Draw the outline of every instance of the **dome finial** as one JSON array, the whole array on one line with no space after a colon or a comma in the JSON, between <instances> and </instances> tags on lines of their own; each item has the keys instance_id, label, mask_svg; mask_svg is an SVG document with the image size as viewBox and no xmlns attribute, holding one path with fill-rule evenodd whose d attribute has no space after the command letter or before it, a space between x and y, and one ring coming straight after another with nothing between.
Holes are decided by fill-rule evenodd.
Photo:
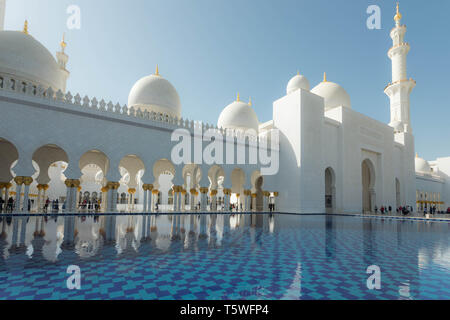
<instances>
[{"instance_id":1,"label":"dome finial","mask_svg":"<svg viewBox=\"0 0 450 320\"><path fill-rule=\"evenodd\" d=\"M297 74L299 77L300 73L299 70L297 70Z\"/></svg>"},{"instance_id":2,"label":"dome finial","mask_svg":"<svg viewBox=\"0 0 450 320\"><path fill-rule=\"evenodd\" d=\"M252 106L252 100L250 96L249 99L248 105L251 106Z\"/></svg>"},{"instance_id":3,"label":"dome finial","mask_svg":"<svg viewBox=\"0 0 450 320\"><path fill-rule=\"evenodd\" d=\"M327 76L325 71L324 73L323 82L327 82Z\"/></svg>"},{"instance_id":4,"label":"dome finial","mask_svg":"<svg viewBox=\"0 0 450 320\"><path fill-rule=\"evenodd\" d=\"M416 154L416 158L419 158L419 156L417 152Z\"/></svg>"},{"instance_id":5,"label":"dome finial","mask_svg":"<svg viewBox=\"0 0 450 320\"><path fill-rule=\"evenodd\" d=\"M396 16L395 14L394 19L397 23L398 22L402 19L402 16L400 12L399 11L399 2L397 2L396 9Z\"/></svg>"},{"instance_id":6,"label":"dome finial","mask_svg":"<svg viewBox=\"0 0 450 320\"><path fill-rule=\"evenodd\" d=\"M159 72L159 68L157 63L156 68L155 75L158 76L160 76Z\"/></svg>"},{"instance_id":7,"label":"dome finial","mask_svg":"<svg viewBox=\"0 0 450 320\"><path fill-rule=\"evenodd\" d=\"M237 97L236 101L239 102L240 102L240 95L238 91L237 96Z\"/></svg>"},{"instance_id":8,"label":"dome finial","mask_svg":"<svg viewBox=\"0 0 450 320\"><path fill-rule=\"evenodd\" d=\"M23 29L23 33L28 35L29 34L28 31L28 22L29 21L25 20Z\"/></svg>"},{"instance_id":9,"label":"dome finial","mask_svg":"<svg viewBox=\"0 0 450 320\"><path fill-rule=\"evenodd\" d=\"M67 43L65 41L65 33L63 33L62 42L61 40L60 44L61 47L63 54L67 45Z\"/></svg>"}]
</instances>

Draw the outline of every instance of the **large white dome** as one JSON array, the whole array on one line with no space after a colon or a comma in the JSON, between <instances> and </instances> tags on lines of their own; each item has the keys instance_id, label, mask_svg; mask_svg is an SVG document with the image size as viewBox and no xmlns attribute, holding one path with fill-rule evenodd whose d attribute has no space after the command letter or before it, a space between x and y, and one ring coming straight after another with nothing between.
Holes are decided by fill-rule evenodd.
<instances>
[{"instance_id":1,"label":"large white dome","mask_svg":"<svg viewBox=\"0 0 450 320\"><path fill-rule=\"evenodd\" d=\"M63 77L60 69L54 57L43 45L30 35L19 31L0 31L0 74L42 85L45 88L52 87L54 90L63 89Z\"/></svg>"},{"instance_id":2,"label":"large white dome","mask_svg":"<svg viewBox=\"0 0 450 320\"><path fill-rule=\"evenodd\" d=\"M144 77L135 83L130 92L128 100L128 107L140 108L143 110L152 111L180 118L181 116L181 105L179 96L176 90L170 82L158 74Z\"/></svg>"},{"instance_id":3,"label":"large white dome","mask_svg":"<svg viewBox=\"0 0 450 320\"><path fill-rule=\"evenodd\" d=\"M417 156L416 155L415 162L415 170L416 172L427 173L431 173L431 168L428 162L424 159Z\"/></svg>"},{"instance_id":4,"label":"large white dome","mask_svg":"<svg viewBox=\"0 0 450 320\"><path fill-rule=\"evenodd\" d=\"M346 91L339 85L332 82L324 81L319 84L311 90L311 92L324 98L325 102L325 111L341 106L351 108L351 101L350 97Z\"/></svg>"},{"instance_id":5,"label":"large white dome","mask_svg":"<svg viewBox=\"0 0 450 320\"><path fill-rule=\"evenodd\" d=\"M219 117L218 122L218 126L219 128L239 130L243 130L252 129L258 132L259 126L259 122L256 113L252 107L248 104L244 102L239 101L235 101L223 109Z\"/></svg>"},{"instance_id":6,"label":"large white dome","mask_svg":"<svg viewBox=\"0 0 450 320\"><path fill-rule=\"evenodd\" d=\"M292 78L288 83L286 91L288 95L293 92L299 89L303 89L309 91L310 89L310 84L308 80L305 76L298 74Z\"/></svg>"}]
</instances>

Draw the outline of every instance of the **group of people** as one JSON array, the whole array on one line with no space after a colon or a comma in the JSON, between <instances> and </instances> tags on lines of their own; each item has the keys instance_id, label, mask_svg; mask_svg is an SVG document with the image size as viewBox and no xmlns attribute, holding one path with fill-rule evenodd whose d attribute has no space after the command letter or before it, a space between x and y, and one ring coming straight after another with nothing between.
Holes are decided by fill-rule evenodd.
<instances>
[{"instance_id":1,"label":"group of people","mask_svg":"<svg viewBox=\"0 0 450 320\"><path fill-rule=\"evenodd\" d=\"M404 215L406 215L413 212L413 207L409 206L399 206L396 210L397 213L401 213ZM381 206L380 210L376 205L374 209L376 214L377 212L378 214L378 209L380 212L381 214L390 213L388 214L392 213L392 207L390 206Z\"/></svg>"},{"instance_id":2,"label":"group of people","mask_svg":"<svg viewBox=\"0 0 450 320\"><path fill-rule=\"evenodd\" d=\"M417 211L420 213L422 211L424 216L428 214L435 214L437 213L444 214L444 211L437 211L436 205L428 208L426 206L423 210L421 210ZM412 206L401 206L397 208L396 207L396 212L405 215L406 215L415 211L414 210ZM377 214L379 210L381 214L390 213L392 212L392 207L390 206L383 206L379 209L376 205L374 209ZM450 213L450 207L447 211L447 213Z\"/></svg>"},{"instance_id":3,"label":"group of people","mask_svg":"<svg viewBox=\"0 0 450 320\"><path fill-rule=\"evenodd\" d=\"M48 197L44 203L43 209L44 213L48 213L50 207L51 211L52 212L59 212L60 206L59 200L58 199L54 200L50 200ZM63 204L62 209L65 209L65 204Z\"/></svg>"},{"instance_id":4,"label":"group of people","mask_svg":"<svg viewBox=\"0 0 450 320\"><path fill-rule=\"evenodd\" d=\"M6 202L1 196L0 198L0 213L12 213L14 206L14 200L11 196Z\"/></svg>"},{"instance_id":5,"label":"group of people","mask_svg":"<svg viewBox=\"0 0 450 320\"><path fill-rule=\"evenodd\" d=\"M428 210L425 206L424 211L424 217L427 213L432 214L436 214L437 211L436 206L432 206L434 207L430 207ZM437 212L443 214L444 212L442 211Z\"/></svg>"},{"instance_id":6,"label":"group of people","mask_svg":"<svg viewBox=\"0 0 450 320\"><path fill-rule=\"evenodd\" d=\"M98 212L100 208L100 200L95 201L95 200L93 201L85 199L83 201L79 203L79 209L82 210L93 211Z\"/></svg>"}]
</instances>

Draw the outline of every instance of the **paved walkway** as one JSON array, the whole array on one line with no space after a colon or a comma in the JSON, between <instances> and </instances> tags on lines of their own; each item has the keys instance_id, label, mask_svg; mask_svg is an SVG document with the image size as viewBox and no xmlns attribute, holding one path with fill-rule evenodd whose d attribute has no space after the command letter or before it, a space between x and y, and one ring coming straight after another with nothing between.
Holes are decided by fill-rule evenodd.
<instances>
[{"instance_id":1,"label":"paved walkway","mask_svg":"<svg viewBox=\"0 0 450 320\"><path fill-rule=\"evenodd\" d=\"M377 213L373 213L355 214L360 216L375 217L394 218L399 219L397 218L411 219L418 220L416 219L427 220L441 220L450 221L450 214L437 214L429 215L429 218L425 217L423 213L418 213L416 212L410 213L406 216L400 213L394 212L382 214L379 212ZM354 213L342 213L344 214L355 215Z\"/></svg>"}]
</instances>

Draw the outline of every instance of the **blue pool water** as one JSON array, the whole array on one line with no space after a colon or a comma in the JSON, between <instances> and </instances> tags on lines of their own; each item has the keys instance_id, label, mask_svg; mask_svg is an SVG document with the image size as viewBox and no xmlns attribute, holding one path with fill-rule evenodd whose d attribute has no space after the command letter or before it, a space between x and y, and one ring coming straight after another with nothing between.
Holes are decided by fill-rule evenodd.
<instances>
[{"instance_id":1,"label":"blue pool water","mask_svg":"<svg viewBox=\"0 0 450 320\"><path fill-rule=\"evenodd\" d=\"M295 216L281 215L170 215L151 216L145 215L81 217L1 217L0 254L0 299L450 299L450 224L445 222L427 222L360 217L325 215ZM372 265L379 266L381 273L381 289L368 290L366 269ZM66 272L69 265L79 266L81 274L81 289L69 290L66 283L70 275Z\"/></svg>"}]
</instances>

